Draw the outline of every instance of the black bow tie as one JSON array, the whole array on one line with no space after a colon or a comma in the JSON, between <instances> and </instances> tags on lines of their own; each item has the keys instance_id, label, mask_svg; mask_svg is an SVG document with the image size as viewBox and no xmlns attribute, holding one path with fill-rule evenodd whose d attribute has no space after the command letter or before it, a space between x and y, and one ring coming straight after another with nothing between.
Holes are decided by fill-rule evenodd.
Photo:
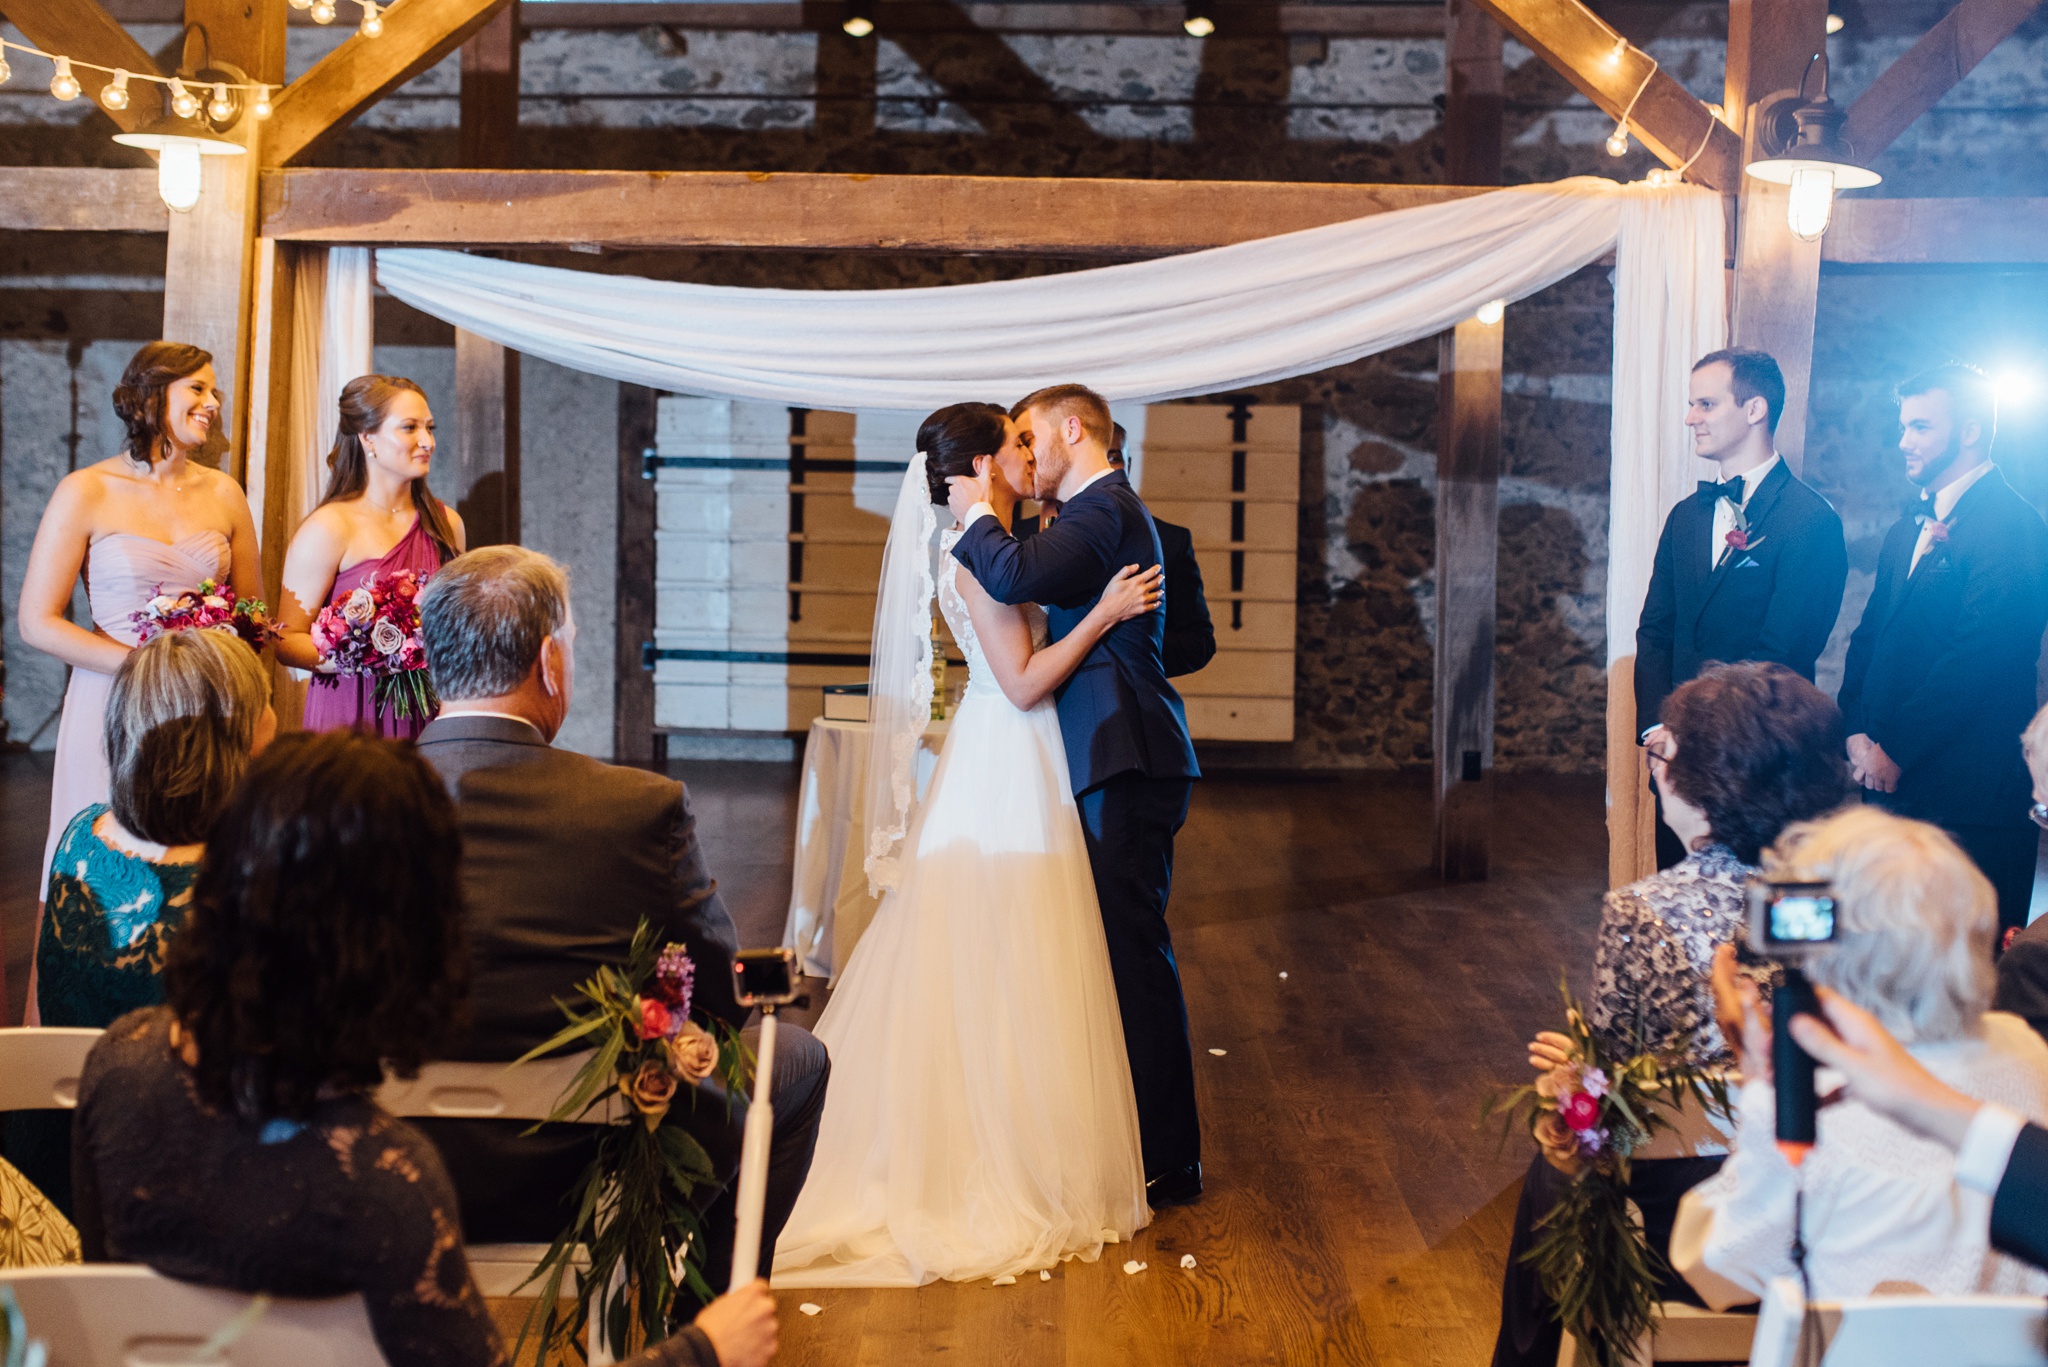
<instances>
[{"instance_id":1,"label":"black bow tie","mask_svg":"<svg viewBox=\"0 0 2048 1367\"><path fill-rule=\"evenodd\" d=\"M1700 494L1711 500L1728 499L1740 508L1745 501L1745 479L1738 476L1725 481L1711 480L1701 480L1698 485Z\"/></svg>"}]
</instances>

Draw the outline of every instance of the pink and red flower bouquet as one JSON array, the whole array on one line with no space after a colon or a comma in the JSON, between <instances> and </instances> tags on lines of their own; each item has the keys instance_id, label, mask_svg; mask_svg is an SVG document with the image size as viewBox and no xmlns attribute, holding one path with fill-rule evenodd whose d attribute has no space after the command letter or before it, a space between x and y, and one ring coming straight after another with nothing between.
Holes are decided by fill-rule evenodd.
<instances>
[{"instance_id":1,"label":"pink and red flower bouquet","mask_svg":"<svg viewBox=\"0 0 2048 1367\"><path fill-rule=\"evenodd\" d=\"M425 581L410 569L375 576L344 598L321 609L309 632L322 658L321 670L314 675L314 683L336 688L343 676L373 679L375 688L374 705L379 717L394 714L401 718L430 718L438 710L421 638L417 599Z\"/></svg>"},{"instance_id":2,"label":"pink and red flower bouquet","mask_svg":"<svg viewBox=\"0 0 2048 1367\"><path fill-rule=\"evenodd\" d=\"M233 633L259 653L278 635L278 630L269 619L265 603L259 599L239 599L234 589L210 578L201 581L194 589L168 594L160 583L153 598L141 609L129 615L141 643L169 630L221 630Z\"/></svg>"}]
</instances>

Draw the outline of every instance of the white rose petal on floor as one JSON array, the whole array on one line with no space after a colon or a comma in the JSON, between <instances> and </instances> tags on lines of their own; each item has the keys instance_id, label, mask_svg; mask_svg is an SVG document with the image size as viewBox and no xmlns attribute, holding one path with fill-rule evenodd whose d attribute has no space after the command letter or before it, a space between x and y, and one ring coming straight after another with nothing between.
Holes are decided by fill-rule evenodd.
<instances>
[{"instance_id":1,"label":"white rose petal on floor","mask_svg":"<svg viewBox=\"0 0 2048 1367\"><path fill-rule=\"evenodd\" d=\"M1194 1270L1197 1266L1197 1259L1191 1254L1184 1254L1180 1261L1181 1268L1185 1270Z\"/></svg>"},{"instance_id":2,"label":"white rose petal on floor","mask_svg":"<svg viewBox=\"0 0 2048 1367\"><path fill-rule=\"evenodd\" d=\"M800 1304L799 1308L802 1313L808 1316L815 1316L821 1313L823 1307L814 1303L807 1302Z\"/></svg>"},{"instance_id":3,"label":"white rose petal on floor","mask_svg":"<svg viewBox=\"0 0 2048 1367\"><path fill-rule=\"evenodd\" d=\"M1128 1275L1134 1275L1147 1269L1148 1264L1137 1260L1128 1260L1123 1265L1123 1271Z\"/></svg>"}]
</instances>

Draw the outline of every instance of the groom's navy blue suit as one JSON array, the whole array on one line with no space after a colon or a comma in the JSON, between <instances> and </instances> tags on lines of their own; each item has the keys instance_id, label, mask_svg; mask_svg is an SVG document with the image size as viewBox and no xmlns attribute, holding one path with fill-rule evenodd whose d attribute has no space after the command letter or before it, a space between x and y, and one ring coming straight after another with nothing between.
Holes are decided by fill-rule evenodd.
<instances>
[{"instance_id":1,"label":"groom's navy blue suit","mask_svg":"<svg viewBox=\"0 0 2048 1367\"><path fill-rule=\"evenodd\" d=\"M1186 1013L1165 914L1170 889L1173 838L1186 817L1192 780L1200 776L1181 700L1165 676L1162 656L1166 616L1163 608L1117 624L1095 645L1056 695L1071 781L1080 807L1118 995L1139 1116L1146 1176L1155 1177L1199 1164L1200 1141ZM1061 639L1085 618L1117 571L1130 564L1148 567L1161 563L1160 543L1149 513L1123 473L1111 471L1065 502L1054 524L1019 543L992 517L978 518L952 550L993 598L1007 604L1035 602L1046 606L1052 639Z\"/></svg>"}]
</instances>

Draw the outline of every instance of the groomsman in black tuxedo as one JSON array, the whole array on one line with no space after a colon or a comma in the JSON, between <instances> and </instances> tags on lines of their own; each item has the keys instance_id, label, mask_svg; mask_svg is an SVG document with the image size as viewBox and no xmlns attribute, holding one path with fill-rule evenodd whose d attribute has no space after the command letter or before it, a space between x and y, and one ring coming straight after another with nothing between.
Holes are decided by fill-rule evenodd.
<instances>
[{"instance_id":1,"label":"groomsman in black tuxedo","mask_svg":"<svg viewBox=\"0 0 2048 1367\"><path fill-rule=\"evenodd\" d=\"M2039 832L2027 816L2031 787L2019 738L2036 710L2037 663L2048 618L2048 528L2037 511L2013 490L1990 459L1996 426L1996 395L1985 375L1965 365L1945 365L1911 379L1898 390L1906 475L1921 491L1883 539L1873 593L1851 640L1841 695L1853 775L1876 803L1948 829L1997 890L2002 928L2025 926L2034 878Z\"/></svg>"},{"instance_id":2,"label":"groomsman in black tuxedo","mask_svg":"<svg viewBox=\"0 0 2048 1367\"><path fill-rule=\"evenodd\" d=\"M1191 530L1155 516L1153 521L1160 540L1165 591L1164 607L1166 619L1163 659L1166 675L1171 678L1198 672L1212 660L1216 652L1215 632L1207 604L1200 568L1193 547ZM1125 449L1127 434L1123 424L1115 424L1108 460L1119 471L1127 468Z\"/></svg>"},{"instance_id":3,"label":"groomsman in black tuxedo","mask_svg":"<svg viewBox=\"0 0 2048 1367\"><path fill-rule=\"evenodd\" d=\"M1697 456L1716 463L1719 473L1674 507L1664 525L1639 626L1634 677L1637 727L1645 748L1664 744L1660 710L1669 693L1713 663L1765 661L1783 664L1810 681L1841 608L1848 567L1842 521L1826 500L1794 475L1775 449L1774 436L1786 394L1782 372L1769 353L1729 348L1700 358L1692 372L1687 419ZM1670 867L1687 855L1674 833L1660 820L1656 834L1659 867Z\"/></svg>"}]
</instances>

